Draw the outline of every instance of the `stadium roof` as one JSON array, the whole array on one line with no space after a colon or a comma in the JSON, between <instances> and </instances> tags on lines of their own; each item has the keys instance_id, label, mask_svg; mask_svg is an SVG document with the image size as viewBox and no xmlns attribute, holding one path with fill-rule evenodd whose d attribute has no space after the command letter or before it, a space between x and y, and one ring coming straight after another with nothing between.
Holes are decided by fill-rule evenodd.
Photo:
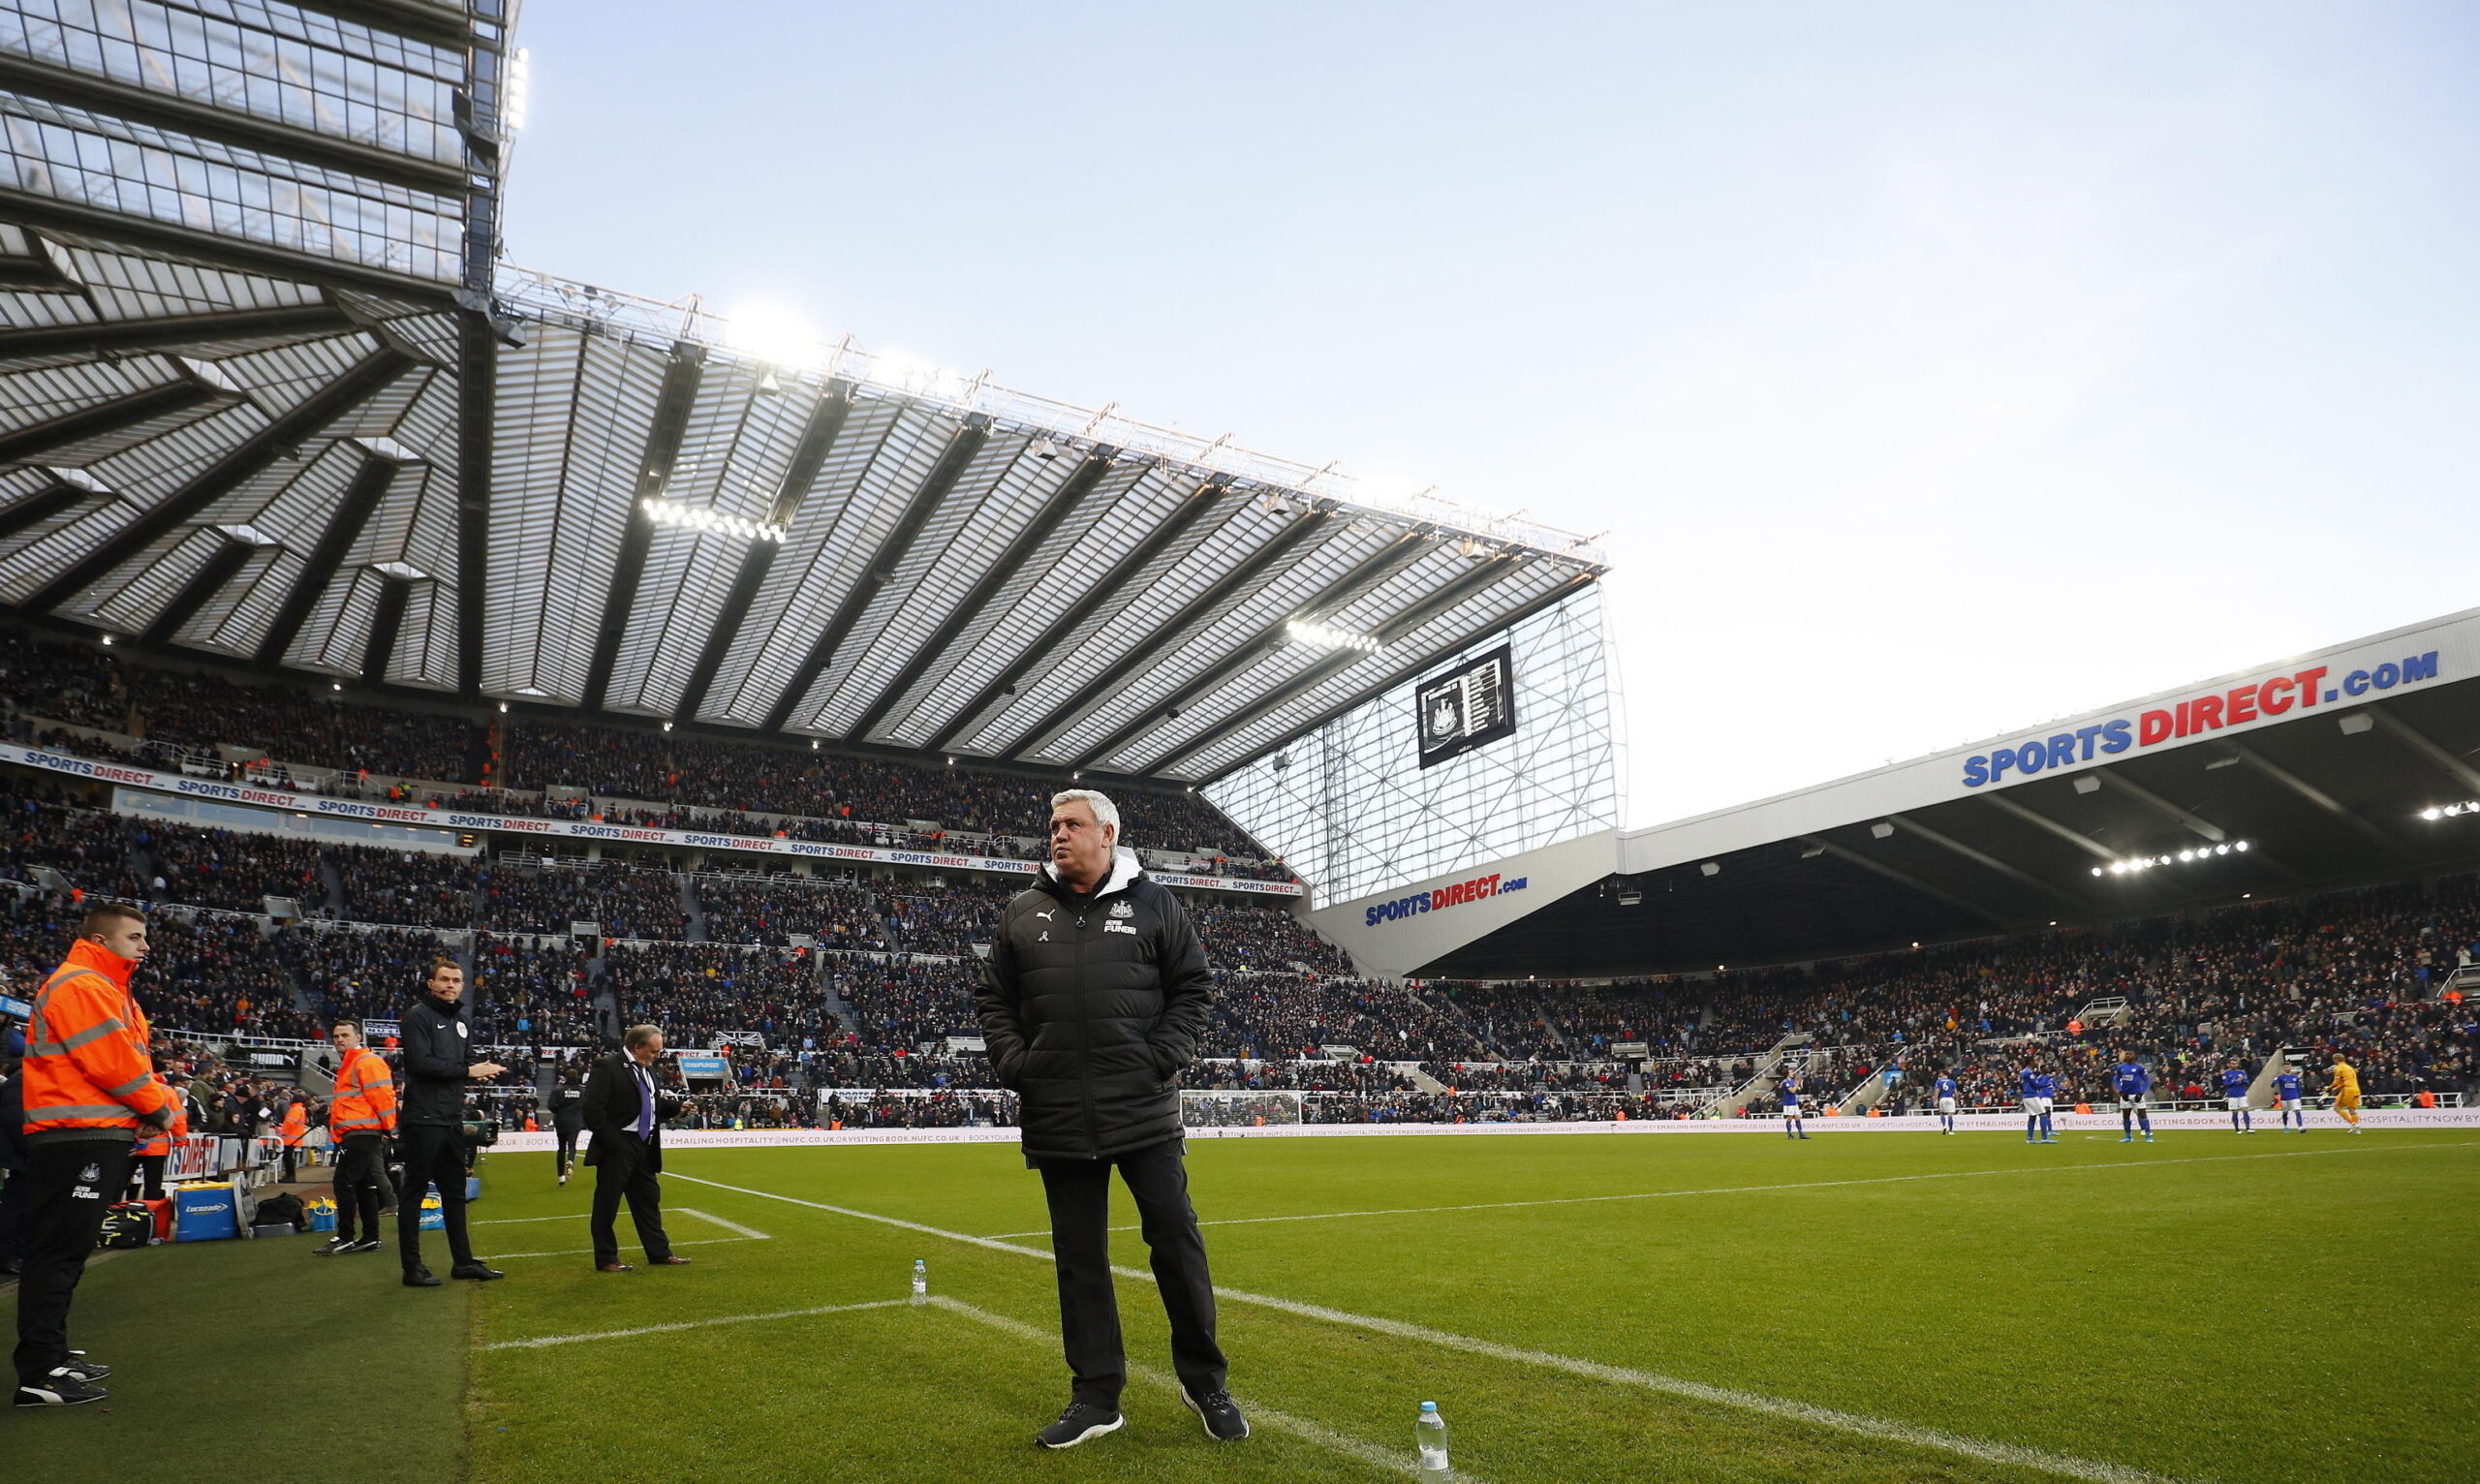
<instances>
[{"instance_id":1,"label":"stadium roof","mask_svg":"<svg viewBox=\"0 0 2480 1484\"><path fill-rule=\"evenodd\" d=\"M1362 925L1349 902L1333 913L1335 935L1359 958L1392 970L1462 977L1589 977L1736 968L1905 947L1909 943L2094 924L2337 886L2480 868L2480 608L1713 815L1603 837L1601 865L1565 880L1583 888L1536 906L1516 898L1487 930L1457 935L1454 912ZM2273 696L2280 711L2231 722L2232 696ZM2001 751L2017 758L2038 748L2036 772L2012 764L1983 783ZM2127 745L2107 751L2112 722L2124 723ZM2218 696L2211 726L2192 707Z\"/></svg>"},{"instance_id":2,"label":"stadium roof","mask_svg":"<svg viewBox=\"0 0 2480 1484\"><path fill-rule=\"evenodd\" d=\"M104 52L0 44L0 599L20 614L257 666L558 708L1172 780L1208 780L1599 578L1604 562L1590 542L1523 520L1471 513L1428 495L1383 500L1345 477L1133 421L877 356L850 342L757 355L695 301L665 305L523 269L473 267L502 137L477 128L453 38L496 33L457 8L413 3L273 7L311 46L398 68L401 114L365 139L342 110L192 86L178 68L118 76ZM1290 641L1295 619L1382 640L1378 654ZM220 195L228 178L271 181L259 211Z\"/></svg>"}]
</instances>

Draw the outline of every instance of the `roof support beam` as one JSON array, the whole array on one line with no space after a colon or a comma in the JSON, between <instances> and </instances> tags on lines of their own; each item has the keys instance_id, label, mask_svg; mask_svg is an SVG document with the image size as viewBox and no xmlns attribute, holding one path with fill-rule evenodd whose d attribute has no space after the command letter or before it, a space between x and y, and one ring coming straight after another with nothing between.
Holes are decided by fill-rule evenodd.
<instances>
[{"instance_id":1,"label":"roof support beam","mask_svg":"<svg viewBox=\"0 0 2480 1484\"><path fill-rule=\"evenodd\" d=\"M465 29L470 23L456 13L467 8L456 5L444 14L440 7L416 0L298 0L298 8L345 19L388 34L424 41L455 50L471 46L474 38ZM504 23L507 7L499 0L480 0L470 7L477 19Z\"/></svg>"},{"instance_id":2,"label":"roof support beam","mask_svg":"<svg viewBox=\"0 0 2480 1484\"><path fill-rule=\"evenodd\" d=\"M702 377L705 355L703 347L685 341L673 345L638 467L639 477L627 510L626 524L581 700L584 710L603 710L619 647L636 598L656 526L646 505L664 494L672 476Z\"/></svg>"},{"instance_id":3,"label":"roof support beam","mask_svg":"<svg viewBox=\"0 0 2480 1484\"><path fill-rule=\"evenodd\" d=\"M8 218L16 224L104 239L119 247L159 253L232 269L264 273L306 284L410 298L428 308L446 308L453 302L454 285L441 280L369 266L340 258L329 258L217 235L205 231L137 218L99 207L10 193L7 200Z\"/></svg>"},{"instance_id":4,"label":"roof support beam","mask_svg":"<svg viewBox=\"0 0 2480 1484\"><path fill-rule=\"evenodd\" d=\"M1432 650L1428 655L1326 708L1262 745L1255 756L1260 757L1287 745L1393 689L1463 655L1472 647L1474 639L1470 635ZM1484 633L1506 631L1519 623L1566 600L1580 589L1597 579L1598 572L1581 572L1548 592L1492 618ZM1198 782L1200 788L1237 771L1243 761ZM1260 717L1271 709L1260 707Z\"/></svg>"},{"instance_id":5,"label":"roof support beam","mask_svg":"<svg viewBox=\"0 0 2480 1484\"><path fill-rule=\"evenodd\" d=\"M393 184L436 196L458 197L465 186L462 164L445 164L259 119L252 115L195 103L180 97L31 61L17 55L0 55L0 86L84 111L160 128L196 139L228 145L270 158L307 164L371 181Z\"/></svg>"},{"instance_id":6,"label":"roof support beam","mask_svg":"<svg viewBox=\"0 0 2480 1484\"><path fill-rule=\"evenodd\" d=\"M287 335L313 337L344 333L357 328L354 321L335 305L318 304L0 330L0 361L55 355L94 355L152 351L221 341Z\"/></svg>"},{"instance_id":7,"label":"roof support beam","mask_svg":"<svg viewBox=\"0 0 2480 1484\"><path fill-rule=\"evenodd\" d=\"M1802 844L1871 872L1951 907L2000 925L2007 924L2010 919L1983 906L1818 836L1802 836Z\"/></svg>"},{"instance_id":8,"label":"roof support beam","mask_svg":"<svg viewBox=\"0 0 2480 1484\"><path fill-rule=\"evenodd\" d=\"M1983 802L2073 845L2105 863L2116 861L2119 855L2106 846L2062 823L2036 812L2003 793L1987 793L1980 796Z\"/></svg>"},{"instance_id":9,"label":"roof support beam","mask_svg":"<svg viewBox=\"0 0 2480 1484\"><path fill-rule=\"evenodd\" d=\"M117 433L152 419L214 404L232 406L243 399L236 389L219 386L206 377L185 374L170 382L0 435L0 464L24 463L90 440Z\"/></svg>"},{"instance_id":10,"label":"roof support beam","mask_svg":"<svg viewBox=\"0 0 2480 1484\"><path fill-rule=\"evenodd\" d=\"M336 506L324 532L307 558L305 571L291 588L255 655L262 666L278 666L302 627L324 598L344 559L383 500L400 464L365 446L361 465Z\"/></svg>"},{"instance_id":11,"label":"roof support beam","mask_svg":"<svg viewBox=\"0 0 2480 1484\"><path fill-rule=\"evenodd\" d=\"M1154 776L1223 741L1373 656L1347 650L1316 663L1308 670L1225 716L1219 724L1138 770L1145 776ZM1500 552L1377 627L1374 636L1388 645L1515 572L1521 565L1513 556ZM1386 687L1437 664L1436 655L1398 669L1386 684L1363 695L1381 694ZM1464 647L1462 640L1436 653L1452 653Z\"/></svg>"},{"instance_id":12,"label":"roof support beam","mask_svg":"<svg viewBox=\"0 0 2480 1484\"><path fill-rule=\"evenodd\" d=\"M0 542L10 539L93 496L94 492L62 480L0 509Z\"/></svg>"},{"instance_id":13,"label":"roof support beam","mask_svg":"<svg viewBox=\"0 0 2480 1484\"><path fill-rule=\"evenodd\" d=\"M968 705L955 713L926 744L924 750L934 752L943 749L991 707L1015 693L1017 678L1120 592L1125 585L1170 547L1218 505L1226 483L1219 478L1206 480L1146 537L1027 644L999 672Z\"/></svg>"},{"instance_id":14,"label":"roof support beam","mask_svg":"<svg viewBox=\"0 0 2480 1484\"><path fill-rule=\"evenodd\" d=\"M888 583L933 513L945 500L989 437L989 419L976 414L968 417L951 437L947 447L847 592L844 601L770 710L765 726L769 731L781 731L868 607Z\"/></svg>"},{"instance_id":15,"label":"roof support beam","mask_svg":"<svg viewBox=\"0 0 2480 1484\"><path fill-rule=\"evenodd\" d=\"M141 634L144 643L157 646L170 644L204 603L233 578L260 548L251 543L229 539L175 594Z\"/></svg>"},{"instance_id":16,"label":"roof support beam","mask_svg":"<svg viewBox=\"0 0 2480 1484\"><path fill-rule=\"evenodd\" d=\"M1898 814L1886 816L1887 821L1898 829L1941 848L2030 889L2066 903L2078 911L2088 910L2092 905L2083 898L1909 818Z\"/></svg>"},{"instance_id":17,"label":"roof support beam","mask_svg":"<svg viewBox=\"0 0 2480 1484\"><path fill-rule=\"evenodd\" d=\"M495 392L499 344L488 313L466 309L458 313L458 424L456 438L456 675L459 695L469 702L480 702L484 666L484 639L495 431Z\"/></svg>"},{"instance_id":18,"label":"roof support beam","mask_svg":"<svg viewBox=\"0 0 2480 1484\"><path fill-rule=\"evenodd\" d=\"M1072 769L1083 770L1120 751L1147 731L1254 664L1284 641L1289 617L1274 624L1160 701L1149 706L1070 762ZM1427 538L1410 532L1362 562L1302 604L1293 617L1317 622L1401 572L1430 549Z\"/></svg>"},{"instance_id":19,"label":"roof support beam","mask_svg":"<svg viewBox=\"0 0 2480 1484\"><path fill-rule=\"evenodd\" d=\"M2144 804L2213 843L2224 843L2230 838L2227 831L2154 792L2122 777L2106 766L2091 770L2090 774L2125 796Z\"/></svg>"},{"instance_id":20,"label":"roof support beam","mask_svg":"<svg viewBox=\"0 0 2480 1484\"><path fill-rule=\"evenodd\" d=\"M388 577L379 597L371 627L367 635L359 669L360 678L364 684L376 686L385 683L408 607L413 584L409 578Z\"/></svg>"},{"instance_id":21,"label":"roof support beam","mask_svg":"<svg viewBox=\"0 0 2480 1484\"><path fill-rule=\"evenodd\" d=\"M1259 581L1269 570L1305 542L1328 529L1336 519L1330 510L1316 510L1302 514L1151 633L1129 640L1120 659L1101 670L997 755L1010 760L1075 725L1094 704L1115 692L1132 674L1161 660L1182 642L1190 629Z\"/></svg>"},{"instance_id":22,"label":"roof support beam","mask_svg":"<svg viewBox=\"0 0 2480 1484\"><path fill-rule=\"evenodd\" d=\"M2402 720L2385 707L2372 704L2363 708L2378 727L2444 771L2476 796L2480 796L2480 771Z\"/></svg>"},{"instance_id":23,"label":"roof support beam","mask_svg":"<svg viewBox=\"0 0 2480 1484\"><path fill-rule=\"evenodd\" d=\"M755 541L746 549L737 574L675 706L674 721L694 721L734 638L738 635L781 548L776 541ZM814 405L770 509L770 522L788 530L836 443L852 407L851 384L833 382Z\"/></svg>"},{"instance_id":24,"label":"roof support beam","mask_svg":"<svg viewBox=\"0 0 2480 1484\"><path fill-rule=\"evenodd\" d=\"M164 535L192 520L226 494L308 439L318 436L416 363L399 353L383 348L356 363L341 375L266 424L192 479L146 510L29 598L20 607L27 613L45 614L92 585Z\"/></svg>"},{"instance_id":25,"label":"roof support beam","mask_svg":"<svg viewBox=\"0 0 2480 1484\"><path fill-rule=\"evenodd\" d=\"M2247 766L2327 813L2391 856L2403 850L2402 842L2319 788L2243 744L2233 743L2230 750Z\"/></svg>"},{"instance_id":26,"label":"roof support beam","mask_svg":"<svg viewBox=\"0 0 2480 1484\"><path fill-rule=\"evenodd\" d=\"M1042 544L1089 500L1117 456L1113 448L1096 448L1043 505L968 593L952 606L939 628L916 649L913 657L845 734L845 740L862 740L922 677L955 639L990 604Z\"/></svg>"}]
</instances>

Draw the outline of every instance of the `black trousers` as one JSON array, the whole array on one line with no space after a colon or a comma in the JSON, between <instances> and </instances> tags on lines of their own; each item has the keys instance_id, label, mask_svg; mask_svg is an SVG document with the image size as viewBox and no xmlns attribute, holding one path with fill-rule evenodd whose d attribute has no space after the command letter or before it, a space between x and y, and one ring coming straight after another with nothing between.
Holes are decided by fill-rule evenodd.
<instances>
[{"instance_id":1,"label":"black trousers","mask_svg":"<svg viewBox=\"0 0 2480 1484\"><path fill-rule=\"evenodd\" d=\"M332 1193L337 1209L335 1236L340 1241L356 1239L356 1234L373 1240L378 1237L384 1135L373 1133L349 1134L342 1142Z\"/></svg>"},{"instance_id":2,"label":"black trousers","mask_svg":"<svg viewBox=\"0 0 2480 1484\"><path fill-rule=\"evenodd\" d=\"M142 1155L134 1157L133 1163L137 1171L141 1199L152 1200L163 1198L165 1193L164 1177L169 1160L169 1155Z\"/></svg>"},{"instance_id":3,"label":"black trousers","mask_svg":"<svg viewBox=\"0 0 2480 1484\"><path fill-rule=\"evenodd\" d=\"M398 1192L397 1223L401 1267L408 1273L423 1266L420 1251L419 1225L425 1182L436 1184L442 1204L445 1232L453 1263L463 1265L474 1262L467 1227L465 1193L465 1145L459 1128L451 1126L413 1125L400 1128L398 1145L406 1169L404 1184Z\"/></svg>"},{"instance_id":4,"label":"black trousers","mask_svg":"<svg viewBox=\"0 0 2480 1484\"><path fill-rule=\"evenodd\" d=\"M555 1133L557 1144L555 1159L555 1173L567 1173L575 1162L581 1127L555 1124Z\"/></svg>"},{"instance_id":5,"label":"black trousers","mask_svg":"<svg viewBox=\"0 0 2480 1484\"><path fill-rule=\"evenodd\" d=\"M598 1137L596 1147L596 1184L589 1224L597 1268L619 1261L616 1217L621 1201L626 1198L638 1240L649 1261L659 1261L673 1254L660 1217L660 1185L644 1155L642 1142L634 1133Z\"/></svg>"},{"instance_id":6,"label":"black trousers","mask_svg":"<svg viewBox=\"0 0 2480 1484\"><path fill-rule=\"evenodd\" d=\"M14 1273L21 1258L24 1216L24 1208L30 1188L30 1178L21 1168L0 1173L0 1273Z\"/></svg>"},{"instance_id":7,"label":"black trousers","mask_svg":"<svg viewBox=\"0 0 2480 1484\"><path fill-rule=\"evenodd\" d=\"M13 1358L19 1383L38 1383L68 1359L67 1322L72 1299L89 1255L94 1252L108 1208L127 1187L133 1145L128 1139L76 1139L31 1145L28 1150L22 1265L17 1295L17 1342Z\"/></svg>"},{"instance_id":8,"label":"black trousers","mask_svg":"<svg viewBox=\"0 0 2480 1484\"><path fill-rule=\"evenodd\" d=\"M1108 1252L1108 1198L1111 1168L1115 1163L1133 1199L1169 1325L1174 1372L1194 1396L1224 1389L1227 1367L1216 1341L1215 1300L1204 1248L1188 1191L1184 1141L1177 1138L1104 1159L1038 1159L1051 1219L1065 1353L1072 1377L1072 1400L1116 1410L1126 1377L1126 1361Z\"/></svg>"}]
</instances>

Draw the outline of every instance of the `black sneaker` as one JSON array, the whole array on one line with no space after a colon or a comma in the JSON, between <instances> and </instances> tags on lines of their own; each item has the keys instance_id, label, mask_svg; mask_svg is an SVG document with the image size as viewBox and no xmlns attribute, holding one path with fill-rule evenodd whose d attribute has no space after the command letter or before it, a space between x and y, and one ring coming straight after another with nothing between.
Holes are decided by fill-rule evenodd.
<instances>
[{"instance_id":1,"label":"black sneaker","mask_svg":"<svg viewBox=\"0 0 2480 1484\"><path fill-rule=\"evenodd\" d=\"M1048 1449L1065 1449L1118 1430L1124 1426L1124 1417L1115 1410L1077 1402L1065 1409L1058 1420L1038 1433L1036 1439L1038 1444Z\"/></svg>"},{"instance_id":2,"label":"black sneaker","mask_svg":"<svg viewBox=\"0 0 2480 1484\"><path fill-rule=\"evenodd\" d=\"M90 1383L105 1379L112 1374L112 1368L107 1364L78 1356L73 1356L65 1365L55 1371L54 1376L65 1376Z\"/></svg>"},{"instance_id":3,"label":"black sneaker","mask_svg":"<svg viewBox=\"0 0 2480 1484\"><path fill-rule=\"evenodd\" d=\"M503 1271L491 1268L479 1261L456 1264L451 1267L450 1278L481 1282L496 1281L506 1276Z\"/></svg>"},{"instance_id":4,"label":"black sneaker","mask_svg":"<svg viewBox=\"0 0 2480 1484\"><path fill-rule=\"evenodd\" d=\"M1181 1391L1181 1399L1200 1419L1209 1438L1223 1441L1234 1441L1248 1438L1252 1429L1226 1390L1218 1389L1199 1397L1192 1395L1184 1386Z\"/></svg>"},{"instance_id":5,"label":"black sneaker","mask_svg":"<svg viewBox=\"0 0 2480 1484\"><path fill-rule=\"evenodd\" d=\"M403 1285L410 1287L433 1287L442 1285L442 1281L428 1271L426 1267L418 1267L404 1271L402 1280Z\"/></svg>"},{"instance_id":6,"label":"black sneaker","mask_svg":"<svg viewBox=\"0 0 2480 1484\"><path fill-rule=\"evenodd\" d=\"M108 1399L108 1390L77 1378L64 1368L57 1368L39 1383L20 1382L16 1389L14 1405L19 1407L57 1406L74 1406Z\"/></svg>"},{"instance_id":7,"label":"black sneaker","mask_svg":"<svg viewBox=\"0 0 2480 1484\"><path fill-rule=\"evenodd\" d=\"M340 1250L343 1254L364 1253L382 1250L384 1245L381 1239L370 1237L357 1240L348 1244Z\"/></svg>"},{"instance_id":8,"label":"black sneaker","mask_svg":"<svg viewBox=\"0 0 2480 1484\"><path fill-rule=\"evenodd\" d=\"M314 1255L332 1255L355 1248L357 1244L355 1238L335 1236L312 1251Z\"/></svg>"}]
</instances>

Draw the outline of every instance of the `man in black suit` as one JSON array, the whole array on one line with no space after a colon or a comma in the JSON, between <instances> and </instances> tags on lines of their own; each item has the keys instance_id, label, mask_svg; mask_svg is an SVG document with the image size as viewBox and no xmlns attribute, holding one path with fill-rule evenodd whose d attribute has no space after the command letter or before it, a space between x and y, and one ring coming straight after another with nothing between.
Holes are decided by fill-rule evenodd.
<instances>
[{"instance_id":1,"label":"man in black suit","mask_svg":"<svg viewBox=\"0 0 2480 1484\"><path fill-rule=\"evenodd\" d=\"M590 1221L596 1270L606 1273L630 1271L619 1259L614 1219L624 1194L649 1265L686 1265L690 1259L673 1254L660 1220L661 1121L681 1112L679 1100L659 1095L650 1068L663 1050L663 1035L657 1027L641 1024L626 1031L624 1052L599 1060L587 1079L583 1116L592 1136L584 1160L598 1172Z\"/></svg>"}]
</instances>

